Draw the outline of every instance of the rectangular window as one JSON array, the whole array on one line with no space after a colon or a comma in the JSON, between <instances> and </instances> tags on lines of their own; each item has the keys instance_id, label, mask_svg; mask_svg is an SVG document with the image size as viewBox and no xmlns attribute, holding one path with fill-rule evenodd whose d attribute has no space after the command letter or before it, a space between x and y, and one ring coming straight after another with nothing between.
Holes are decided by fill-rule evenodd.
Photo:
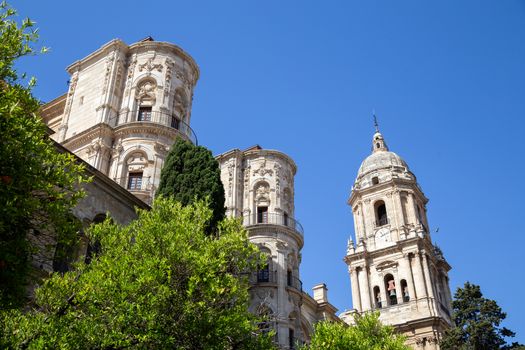
<instances>
[{"instance_id":1,"label":"rectangular window","mask_svg":"<svg viewBox=\"0 0 525 350\"><path fill-rule=\"evenodd\" d=\"M177 117L173 116L171 118L171 127L176 129L178 130L180 125L180 121Z\"/></svg>"},{"instance_id":2,"label":"rectangular window","mask_svg":"<svg viewBox=\"0 0 525 350\"><path fill-rule=\"evenodd\" d=\"M294 331L293 329L289 329L289 349L295 349L295 342Z\"/></svg>"},{"instance_id":3,"label":"rectangular window","mask_svg":"<svg viewBox=\"0 0 525 350\"><path fill-rule=\"evenodd\" d=\"M257 223L268 223L268 207L257 207Z\"/></svg>"},{"instance_id":4,"label":"rectangular window","mask_svg":"<svg viewBox=\"0 0 525 350\"><path fill-rule=\"evenodd\" d=\"M143 173L141 172L138 172L134 173L129 173L127 190L141 190L142 186L142 181Z\"/></svg>"},{"instance_id":5,"label":"rectangular window","mask_svg":"<svg viewBox=\"0 0 525 350\"><path fill-rule=\"evenodd\" d=\"M285 212L283 216L283 222L284 226L288 226L288 214Z\"/></svg>"},{"instance_id":6,"label":"rectangular window","mask_svg":"<svg viewBox=\"0 0 525 350\"><path fill-rule=\"evenodd\" d=\"M150 107L140 107L139 109L137 121L151 121L152 113L152 108Z\"/></svg>"},{"instance_id":7,"label":"rectangular window","mask_svg":"<svg viewBox=\"0 0 525 350\"><path fill-rule=\"evenodd\" d=\"M289 270L287 272L287 285L290 286L294 286L292 285L293 281L293 277L292 272L293 271Z\"/></svg>"},{"instance_id":8,"label":"rectangular window","mask_svg":"<svg viewBox=\"0 0 525 350\"><path fill-rule=\"evenodd\" d=\"M257 282L268 282L270 281L269 266L267 265L263 268L258 269L257 274Z\"/></svg>"}]
</instances>

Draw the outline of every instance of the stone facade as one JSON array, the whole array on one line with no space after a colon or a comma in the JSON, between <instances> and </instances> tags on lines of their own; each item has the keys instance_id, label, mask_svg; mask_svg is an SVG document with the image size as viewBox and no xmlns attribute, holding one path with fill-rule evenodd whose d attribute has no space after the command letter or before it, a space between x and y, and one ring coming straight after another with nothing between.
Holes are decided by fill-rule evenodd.
<instances>
[{"instance_id":1,"label":"stone facade","mask_svg":"<svg viewBox=\"0 0 525 350\"><path fill-rule=\"evenodd\" d=\"M160 181L160 172L169 147L178 136L196 143L197 139L190 126L191 108L194 87L199 76L199 70L193 59L181 49L173 44L153 41L151 37L129 46L116 38L91 54L68 67L67 71L71 75L68 92L47 104L42 109L43 117L48 126L56 132L52 138L146 202L150 202Z\"/></svg>"},{"instance_id":2,"label":"stone facade","mask_svg":"<svg viewBox=\"0 0 525 350\"><path fill-rule=\"evenodd\" d=\"M352 209L354 220L356 244L349 238L346 259L351 279L353 310L344 312L340 317L348 323L352 323L352 313L374 310L380 311L380 318L384 323L393 325L409 337L408 344L417 349L439 349L438 343L445 329L451 325L451 296L448 279L449 266L439 248L432 243L426 213L426 205L428 201L417 182L416 178L407 165L397 154L390 152L381 133L377 130L373 137L372 154L364 160L358 172L348 203Z\"/></svg>"},{"instance_id":3,"label":"stone facade","mask_svg":"<svg viewBox=\"0 0 525 350\"><path fill-rule=\"evenodd\" d=\"M250 241L259 246L268 258L268 265L260 270L252 277L251 300L250 310L257 314L270 316L271 324L265 325L276 330L276 342L284 349L293 348L296 343L308 342L313 330L313 324L321 319L337 320L334 307L328 303L326 286L322 284L314 287L314 298L303 292L299 271L301 259L301 250L304 244L304 232L301 225L294 217L294 178L297 168L292 159L279 151L265 150L258 145L243 151L236 149L217 156L221 169L221 177L225 190L227 215L241 218L248 231Z\"/></svg>"}]
</instances>

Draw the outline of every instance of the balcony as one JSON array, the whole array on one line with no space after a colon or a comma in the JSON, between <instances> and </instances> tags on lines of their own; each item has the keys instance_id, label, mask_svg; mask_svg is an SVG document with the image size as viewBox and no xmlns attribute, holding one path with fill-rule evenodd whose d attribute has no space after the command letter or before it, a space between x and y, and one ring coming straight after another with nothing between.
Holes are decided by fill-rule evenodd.
<instances>
[{"instance_id":1,"label":"balcony","mask_svg":"<svg viewBox=\"0 0 525 350\"><path fill-rule=\"evenodd\" d=\"M120 126L132 123L142 123L160 125L177 130L180 133L188 140L192 142L193 144L198 145L197 137L195 133L188 124L179 119L174 115L159 111L151 111L138 110L134 111L127 111L122 113L115 117L111 118L109 124L114 127Z\"/></svg>"},{"instance_id":2,"label":"balcony","mask_svg":"<svg viewBox=\"0 0 525 350\"><path fill-rule=\"evenodd\" d=\"M287 287L290 288L294 289L302 293L303 290L302 285L302 281L298 278L294 276L288 276L287 279Z\"/></svg>"},{"instance_id":3,"label":"balcony","mask_svg":"<svg viewBox=\"0 0 525 350\"><path fill-rule=\"evenodd\" d=\"M285 214L277 213L264 212L262 213L250 214L243 217L243 226L262 225L278 225L288 227L296 231L302 238L304 235L304 231L302 225L296 220L292 218Z\"/></svg>"}]
</instances>

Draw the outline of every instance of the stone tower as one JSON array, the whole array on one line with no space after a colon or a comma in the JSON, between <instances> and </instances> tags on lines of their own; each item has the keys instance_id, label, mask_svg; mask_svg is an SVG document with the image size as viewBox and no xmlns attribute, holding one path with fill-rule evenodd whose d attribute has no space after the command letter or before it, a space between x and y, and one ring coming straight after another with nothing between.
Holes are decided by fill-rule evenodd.
<instances>
[{"instance_id":1,"label":"stone tower","mask_svg":"<svg viewBox=\"0 0 525 350\"><path fill-rule=\"evenodd\" d=\"M293 349L297 343L308 342L313 331L313 324L322 319L334 320L336 309L328 303L326 286L321 284L314 287L313 298L303 291L299 270L301 259L301 252L304 242L304 233L301 225L294 217L294 178L296 171L296 166L293 160L282 152L262 149L258 145L243 151L235 149L217 156L221 169L221 179L224 185L227 211L228 216L241 218L248 231L250 241L258 246L268 256L268 264L251 277L251 303L250 310L254 313L268 316L271 322L260 327L276 330L275 342L283 349Z\"/></svg>"},{"instance_id":2,"label":"stone tower","mask_svg":"<svg viewBox=\"0 0 525 350\"><path fill-rule=\"evenodd\" d=\"M451 295L448 280L448 272L451 268L444 258L439 248L432 243L426 213L426 205L428 201L417 182L416 178L402 158L389 150L382 135L376 127L376 132L373 136L372 153L361 163L348 203L351 207L354 219L356 246L350 238L345 259L348 267L351 279L353 311L344 313L340 317L351 323L351 312L360 313L375 310L380 311L380 318L383 323L394 325L401 332L408 336L408 344L417 349L439 349L438 343L444 330L451 325Z\"/></svg>"},{"instance_id":3,"label":"stone tower","mask_svg":"<svg viewBox=\"0 0 525 350\"><path fill-rule=\"evenodd\" d=\"M199 75L199 70L193 59L179 47L170 43L155 41L150 37L129 46L117 38L111 41L86 57L74 63L66 69L70 76L68 92L45 105L42 110L44 121L55 133L52 137L58 142L144 201L150 202L160 181L160 172L169 146L179 137L196 143L197 139L189 125L190 121L193 90Z\"/></svg>"}]
</instances>

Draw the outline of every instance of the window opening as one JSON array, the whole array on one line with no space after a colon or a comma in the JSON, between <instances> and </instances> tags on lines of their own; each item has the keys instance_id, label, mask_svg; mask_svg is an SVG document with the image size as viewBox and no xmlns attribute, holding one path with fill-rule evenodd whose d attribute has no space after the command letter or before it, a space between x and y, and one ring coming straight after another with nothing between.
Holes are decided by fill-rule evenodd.
<instances>
[{"instance_id":1,"label":"window opening","mask_svg":"<svg viewBox=\"0 0 525 350\"><path fill-rule=\"evenodd\" d=\"M372 183L373 185L377 185L379 182L379 181L378 177L373 177L372 179Z\"/></svg>"},{"instance_id":2,"label":"window opening","mask_svg":"<svg viewBox=\"0 0 525 350\"><path fill-rule=\"evenodd\" d=\"M376 308L382 308L381 297L380 290L378 286L375 286L373 290L374 292L374 298L376 306Z\"/></svg>"},{"instance_id":3,"label":"window opening","mask_svg":"<svg viewBox=\"0 0 525 350\"><path fill-rule=\"evenodd\" d=\"M295 349L295 345L294 330L290 328L289 331L289 349Z\"/></svg>"},{"instance_id":4,"label":"window opening","mask_svg":"<svg viewBox=\"0 0 525 350\"><path fill-rule=\"evenodd\" d=\"M286 226L288 226L288 214L285 212L283 216L283 224Z\"/></svg>"},{"instance_id":5,"label":"window opening","mask_svg":"<svg viewBox=\"0 0 525 350\"><path fill-rule=\"evenodd\" d=\"M388 224L388 220L386 208L385 204L382 200L376 204L376 210L377 226L383 226L387 224Z\"/></svg>"},{"instance_id":6,"label":"window opening","mask_svg":"<svg viewBox=\"0 0 525 350\"><path fill-rule=\"evenodd\" d=\"M385 287L386 287L389 304L390 305L396 305L397 303L397 296L395 282L393 276L389 274L385 278Z\"/></svg>"},{"instance_id":7,"label":"window opening","mask_svg":"<svg viewBox=\"0 0 525 350\"><path fill-rule=\"evenodd\" d=\"M269 282L270 278L269 268L269 264L267 264L262 267L262 268L260 267L257 272L257 282Z\"/></svg>"},{"instance_id":8,"label":"window opening","mask_svg":"<svg viewBox=\"0 0 525 350\"><path fill-rule=\"evenodd\" d=\"M268 223L268 207L264 206L260 206L262 207L257 207L257 223Z\"/></svg>"},{"instance_id":9,"label":"window opening","mask_svg":"<svg viewBox=\"0 0 525 350\"><path fill-rule=\"evenodd\" d=\"M410 299L409 292L406 280L402 279L404 280L401 280L401 288L403 296L403 302L408 302Z\"/></svg>"},{"instance_id":10,"label":"window opening","mask_svg":"<svg viewBox=\"0 0 525 350\"><path fill-rule=\"evenodd\" d=\"M293 277L292 272L293 271L289 270L287 272L287 284L288 286L292 286L293 281Z\"/></svg>"},{"instance_id":11,"label":"window opening","mask_svg":"<svg viewBox=\"0 0 525 350\"><path fill-rule=\"evenodd\" d=\"M152 113L152 107L144 107L144 106L139 108L138 116L137 120L140 121L151 121Z\"/></svg>"},{"instance_id":12,"label":"window opening","mask_svg":"<svg viewBox=\"0 0 525 350\"><path fill-rule=\"evenodd\" d=\"M142 172L136 172L134 173L129 173L127 189L130 190L141 190L142 186L142 182L143 174Z\"/></svg>"},{"instance_id":13,"label":"window opening","mask_svg":"<svg viewBox=\"0 0 525 350\"><path fill-rule=\"evenodd\" d=\"M180 121L177 117L173 116L171 118L171 127L176 129L178 130L180 126Z\"/></svg>"}]
</instances>

